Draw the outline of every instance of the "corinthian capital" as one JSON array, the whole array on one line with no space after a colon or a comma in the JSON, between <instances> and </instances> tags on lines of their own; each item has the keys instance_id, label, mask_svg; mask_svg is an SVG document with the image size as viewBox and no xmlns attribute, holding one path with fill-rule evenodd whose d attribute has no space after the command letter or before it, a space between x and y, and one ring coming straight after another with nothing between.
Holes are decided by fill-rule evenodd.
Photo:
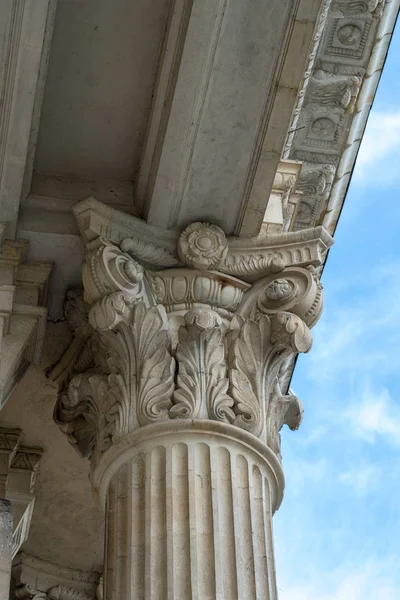
<instances>
[{"instance_id":1,"label":"corinthian capital","mask_svg":"<svg viewBox=\"0 0 400 600\"><path fill-rule=\"evenodd\" d=\"M90 361L77 360L85 369L73 368L69 384L61 389L55 412L56 420L80 453L96 465L109 446L143 427L161 421L186 419L224 422L248 431L265 442L279 455L279 429L285 423L294 428L290 415L297 413L292 400L275 392L283 364L300 352L308 352L312 342L310 330L322 311L322 290L314 266L287 266L272 260L269 251L260 255L260 245L256 259L245 258L253 280L258 271L259 277L252 284L227 274L228 243L222 230L214 226L196 222L183 232L178 242L177 254L184 265L157 271L149 269L131 256L141 246L126 238L119 246L101 237L88 245L83 272L84 293L88 311L85 339L91 348Z\"/></svg>"}]
</instances>

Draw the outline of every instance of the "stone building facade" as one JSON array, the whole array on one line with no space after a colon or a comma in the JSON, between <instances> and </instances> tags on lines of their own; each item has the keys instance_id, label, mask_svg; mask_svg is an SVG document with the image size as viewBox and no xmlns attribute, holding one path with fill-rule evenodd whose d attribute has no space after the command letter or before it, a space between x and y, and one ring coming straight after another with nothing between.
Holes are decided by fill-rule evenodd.
<instances>
[{"instance_id":1,"label":"stone building facade","mask_svg":"<svg viewBox=\"0 0 400 600\"><path fill-rule=\"evenodd\" d=\"M16 0L2 0L0 14L0 599L104 600L277 600L272 518L283 498L280 431L284 424L295 431L301 424L304 405L289 389L296 357L312 348L312 329L322 312L323 296L320 278L333 237L399 9L399 0Z\"/></svg>"}]
</instances>

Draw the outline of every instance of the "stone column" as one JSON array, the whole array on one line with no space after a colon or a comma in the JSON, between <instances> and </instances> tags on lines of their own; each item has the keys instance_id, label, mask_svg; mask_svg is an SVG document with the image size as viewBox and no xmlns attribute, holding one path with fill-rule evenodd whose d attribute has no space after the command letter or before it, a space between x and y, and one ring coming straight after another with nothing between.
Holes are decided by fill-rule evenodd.
<instances>
[{"instance_id":1,"label":"stone column","mask_svg":"<svg viewBox=\"0 0 400 600\"><path fill-rule=\"evenodd\" d=\"M310 327L315 323L322 309L321 287L313 267L286 266L279 255L255 254L232 259L224 231L213 225L195 223L186 228L179 239L177 253L181 266L159 271L147 270L130 256L143 247L134 240L124 240L119 247L101 238L89 244L83 274L91 335L69 376L69 386L60 393L54 417L82 456L90 457L93 491L106 513L105 600L234 600L277 600L272 533L272 516L282 500L283 488L279 430L285 423L295 430L302 419L302 406L297 397L281 394L282 366L298 352L307 352L311 345ZM244 281L222 272L232 263L251 275ZM294 234L289 234L293 256L301 256L293 246ZM147 265L157 249L147 250ZM69 298L69 315L74 312Z\"/></svg>"},{"instance_id":2,"label":"stone column","mask_svg":"<svg viewBox=\"0 0 400 600\"><path fill-rule=\"evenodd\" d=\"M9 600L10 586L11 568L12 552L11 547L13 527L12 526L12 519L11 504L8 500L0 499L0 600Z\"/></svg>"},{"instance_id":3,"label":"stone column","mask_svg":"<svg viewBox=\"0 0 400 600\"><path fill-rule=\"evenodd\" d=\"M182 421L148 426L124 440L121 447L113 449L113 461L104 468L109 472L100 482L106 506L107 529L105 567L105 597L111 599L213 599L217 598L276 599L276 590L271 518L282 498L283 476L279 462L271 451L244 431L237 432L234 427L212 421Z\"/></svg>"}]
</instances>

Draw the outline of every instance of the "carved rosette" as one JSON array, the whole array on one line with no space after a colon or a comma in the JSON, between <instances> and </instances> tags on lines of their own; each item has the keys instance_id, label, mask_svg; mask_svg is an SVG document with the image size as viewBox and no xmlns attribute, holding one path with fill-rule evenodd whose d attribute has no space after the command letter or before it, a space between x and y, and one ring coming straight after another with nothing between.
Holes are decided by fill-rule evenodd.
<instances>
[{"instance_id":1,"label":"carved rosette","mask_svg":"<svg viewBox=\"0 0 400 600\"><path fill-rule=\"evenodd\" d=\"M228 252L228 244L223 230L215 225L205 223L197 222L188 226L182 233L178 243L178 255L183 264L195 269L204 270L212 270L217 269L224 261Z\"/></svg>"},{"instance_id":2,"label":"carved rosette","mask_svg":"<svg viewBox=\"0 0 400 600\"><path fill-rule=\"evenodd\" d=\"M186 420L213 420L243 429L262 439L279 457L280 453L279 429L286 423L295 430L303 413L298 400L277 392L277 383L282 366L288 358L310 349L312 340L309 328L314 325L322 310L322 289L314 267L279 267L279 272L272 268L265 277L265 266L261 260L260 279L252 285L215 271L225 258L227 248L224 233L217 227L196 222L184 231L179 240L177 251L181 261L192 268L174 268L156 272L149 271L115 245L100 239L89 248L84 267L85 297L90 306L87 328L80 323L76 329L93 340L93 359L88 369L73 376L68 386L61 390L55 411L55 419L80 454L91 459L94 468L109 447L143 427L160 422Z\"/></svg>"}]
</instances>

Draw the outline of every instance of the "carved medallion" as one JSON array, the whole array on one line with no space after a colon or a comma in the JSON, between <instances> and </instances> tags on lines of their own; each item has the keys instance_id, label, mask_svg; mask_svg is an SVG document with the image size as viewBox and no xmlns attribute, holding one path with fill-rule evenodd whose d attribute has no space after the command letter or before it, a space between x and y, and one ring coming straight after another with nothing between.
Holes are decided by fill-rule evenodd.
<instances>
[{"instance_id":1,"label":"carved medallion","mask_svg":"<svg viewBox=\"0 0 400 600\"><path fill-rule=\"evenodd\" d=\"M186 265L193 268L203 270L216 270L224 261L228 251L228 246L224 231L217 226L205 223L197 222L188 226L181 235L178 244L178 255L181 261Z\"/></svg>"}]
</instances>

